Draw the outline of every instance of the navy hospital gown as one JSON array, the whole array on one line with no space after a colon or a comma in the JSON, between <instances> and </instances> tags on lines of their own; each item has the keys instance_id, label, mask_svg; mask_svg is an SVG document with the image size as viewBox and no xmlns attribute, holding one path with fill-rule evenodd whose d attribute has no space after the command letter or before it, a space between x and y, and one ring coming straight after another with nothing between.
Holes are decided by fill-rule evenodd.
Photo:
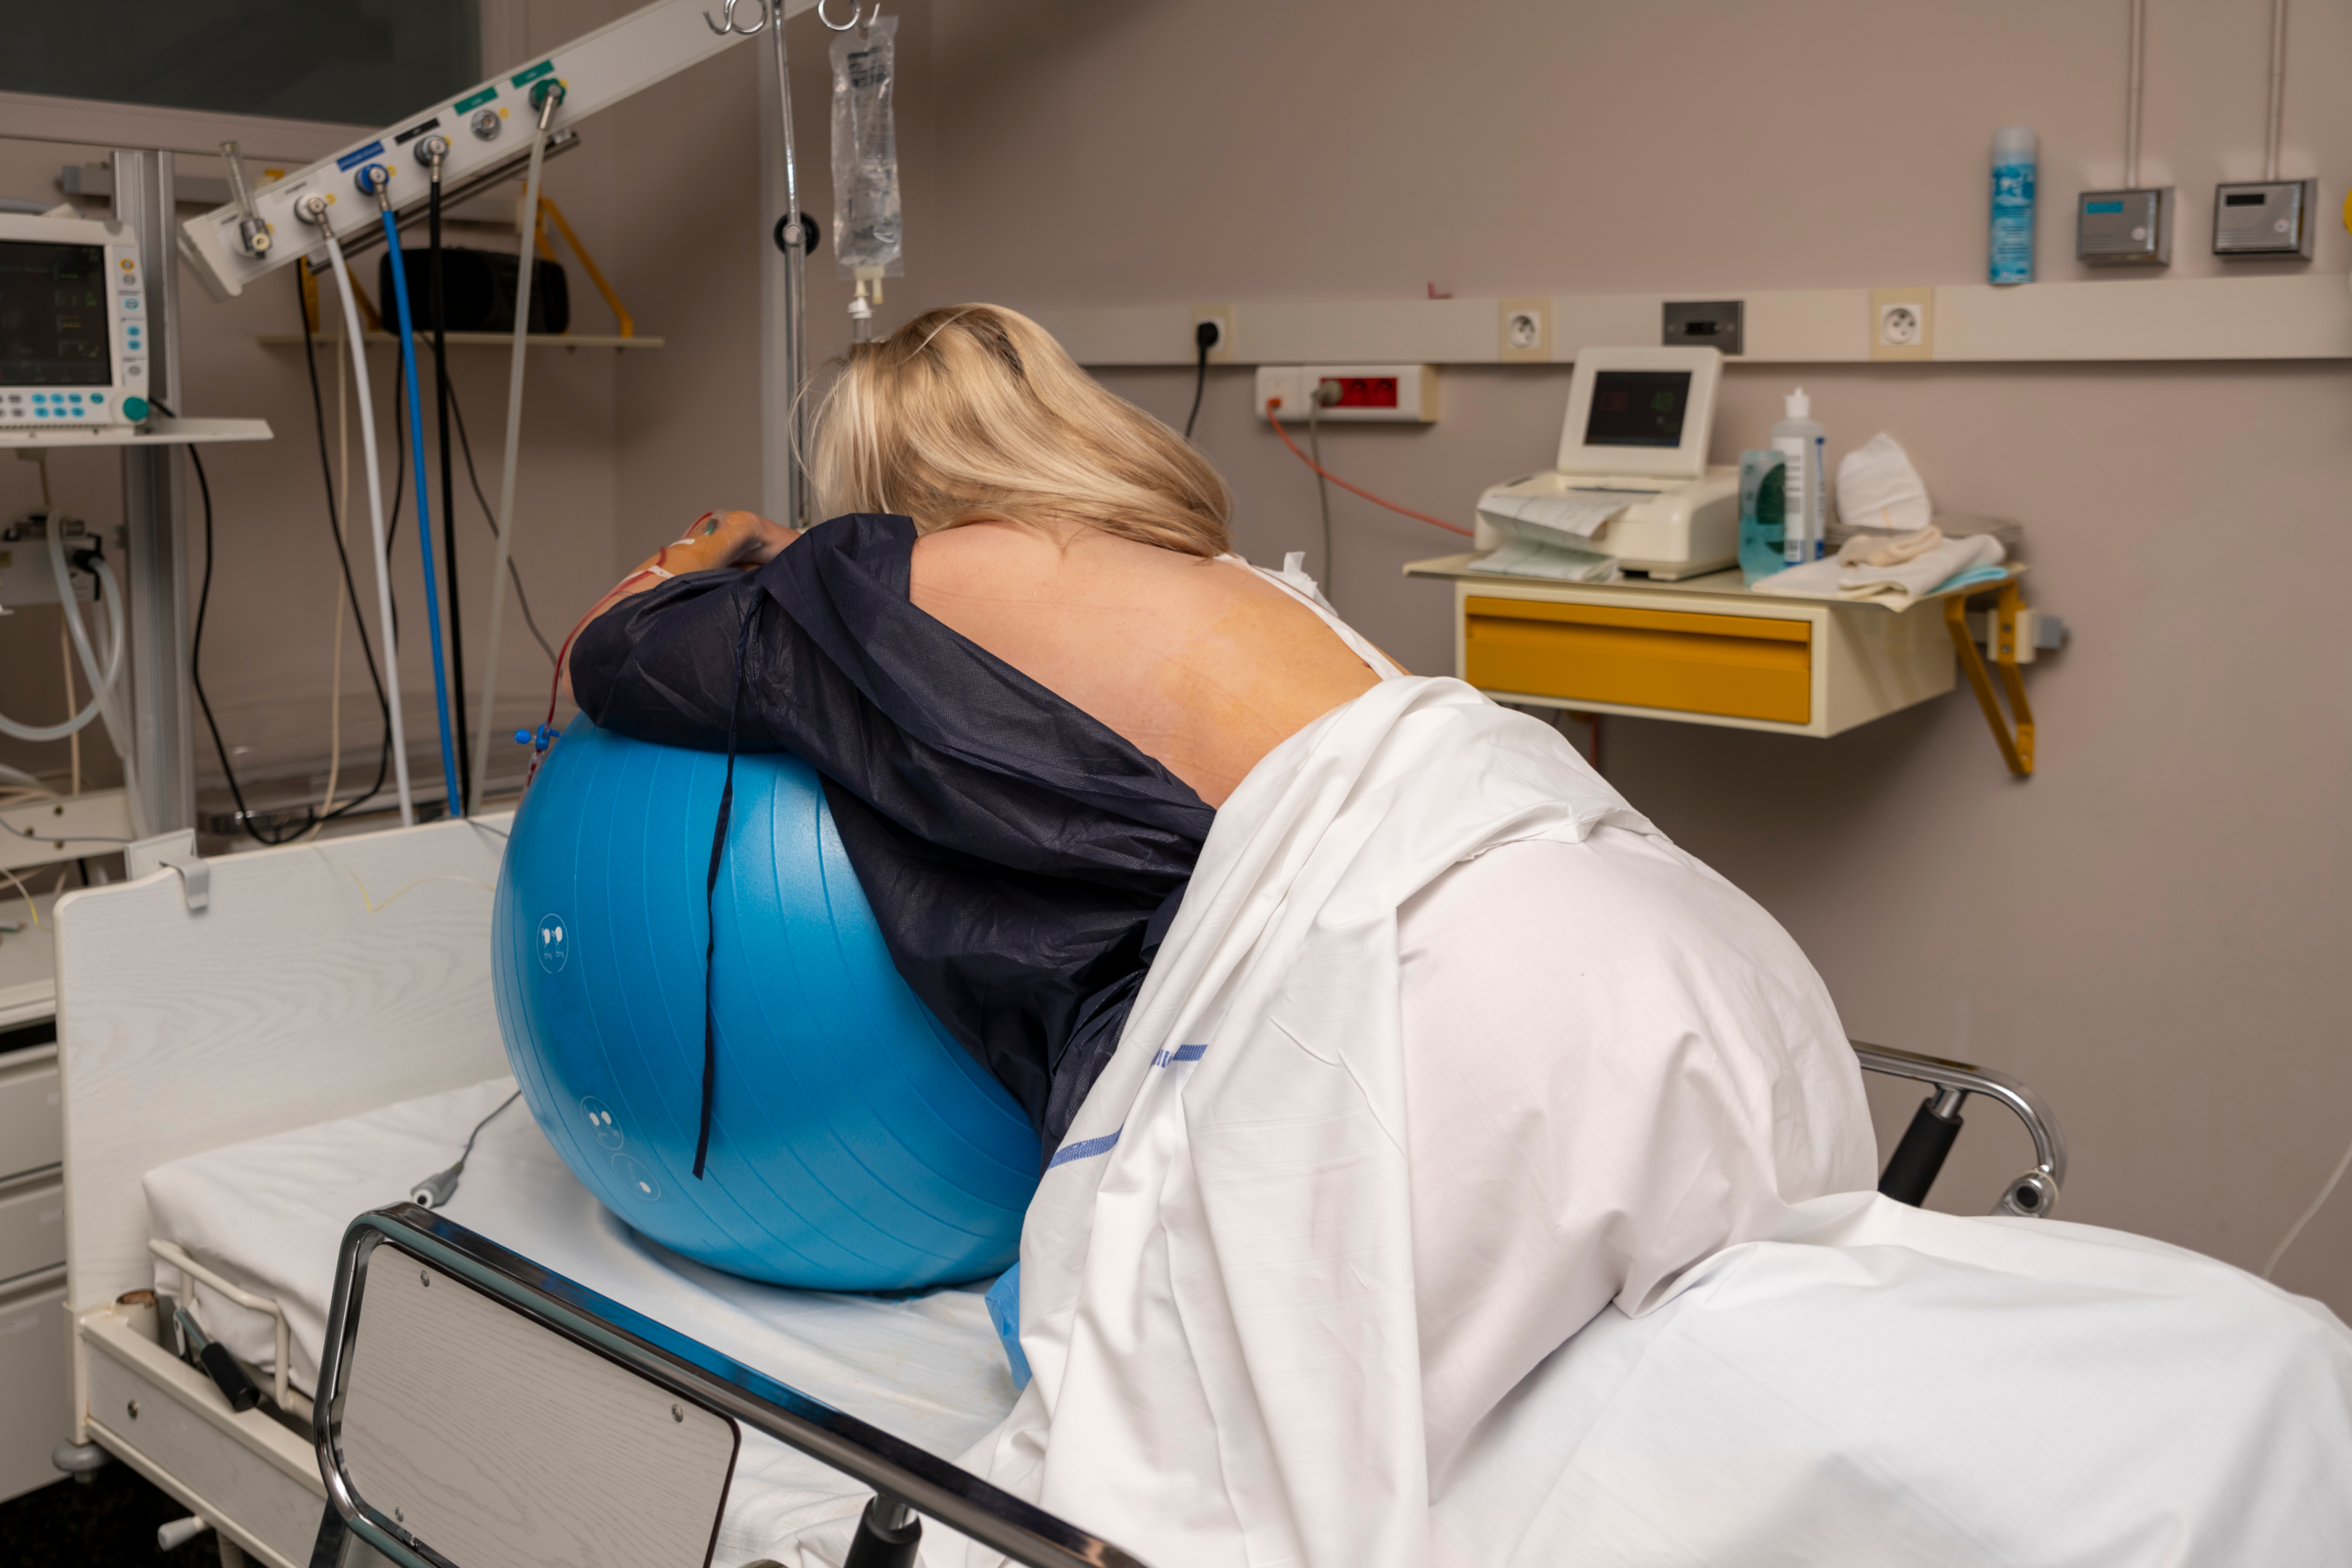
<instances>
[{"instance_id":1,"label":"navy hospital gown","mask_svg":"<svg viewBox=\"0 0 2352 1568\"><path fill-rule=\"evenodd\" d=\"M580 631L570 656L573 693L593 722L635 738L702 750L726 750L732 708L739 751L789 750L820 772L835 821L899 973L953 1035L1018 1101L1050 1154L1114 1049L1151 956L1172 917L1214 814L1189 787L1112 730L912 604L908 592L914 524L901 516L850 515L814 528L757 572L719 570L677 577L623 601Z\"/></svg>"}]
</instances>

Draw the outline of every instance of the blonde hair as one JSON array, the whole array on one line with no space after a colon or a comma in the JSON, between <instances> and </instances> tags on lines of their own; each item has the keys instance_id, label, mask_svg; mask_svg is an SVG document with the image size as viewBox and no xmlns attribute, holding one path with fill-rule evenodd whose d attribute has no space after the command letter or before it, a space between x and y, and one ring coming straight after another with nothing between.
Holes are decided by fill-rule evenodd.
<instances>
[{"instance_id":1,"label":"blonde hair","mask_svg":"<svg viewBox=\"0 0 2352 1568\"><path fill-rule=\"evenodd\" d=\"M1017 312L982 303L927 311L880 341L851 347L819 412L810 471L825 515L863 512L905 514L925 533L986 517L1032 524L1074 519L1119 537L1203 558L1229 550L1230 490L1213 467L1170 427L1092 381L1045 330Z\"/></svg>"}]
</instances>

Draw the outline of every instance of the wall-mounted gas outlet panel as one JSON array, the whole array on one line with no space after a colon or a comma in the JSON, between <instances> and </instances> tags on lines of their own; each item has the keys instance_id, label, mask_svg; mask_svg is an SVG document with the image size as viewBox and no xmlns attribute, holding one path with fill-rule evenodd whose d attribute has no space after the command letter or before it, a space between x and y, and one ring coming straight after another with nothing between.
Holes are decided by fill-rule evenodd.
<instances>
[{"instance_id":1,"label":"wall-mounted gas outlet panel","mask_svg":"<svg viewBox=\"0 0 2352 1568\"><path fill-rule=\"evenodd\" d=\"M2317 181L2310 180L2223 183L2216 189L2212 253L2221 257L2298 257L2308 260L2313 253Z\"/></svg>"},{"instance_id":2,"label":"wall-mounted gas outlet panel","mask_svg":"<svg viewBox=\"0 0 2352 1568\"><path fill-rule=\"evenodd\" d=\"M1738 299L1709 301L1667 301L1663 304L1662 346L1669 347L1714 347L1727 357L1740 357L1744 351L1744 301Z\"/></svg>"},{"instance_id":3,"label":"wall-mounted gas outlet panel","mask_svg":"<svg viewBox=\"0 0 2352 1568\"><path fill-rule=\"evenodd\" d=\"M1269 402L1280 400L1272 416L1294 423L1307 420L1309 398L1317 387L1328 388L1318 418L1327 423L1431 423L1437 419L1437 382L1435 368L1428 365L1259 366L1256 375L1255 411L1260 418L1269 418Z\"/></svg>"},{"instance_id":4,"label":"wall-mounted gas outlet panel","mask_svg":"<svg viewBox=\"0 0 2352 1568\"><path fill-rule=\"evenodd\" d=\"M2078 197L2077 229L2077 260L2091 266L2169 266L2176 192L2171 187L2084 192Z\"/></svg>"}]
</instances>

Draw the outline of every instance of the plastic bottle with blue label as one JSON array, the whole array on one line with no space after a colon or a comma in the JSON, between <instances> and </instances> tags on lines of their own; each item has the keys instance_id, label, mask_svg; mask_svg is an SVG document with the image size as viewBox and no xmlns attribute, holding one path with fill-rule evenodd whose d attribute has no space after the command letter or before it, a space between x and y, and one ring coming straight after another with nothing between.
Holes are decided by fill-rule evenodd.
<instances>
[{"instance_id":1,"label":"plastic bottle with blue label","mask_svg":"<svg viewBox=\"0 0 2352 1568\"><path fill-rule=\"evenodd\" d=\"M1786 566L1795 566L1818 559L1825 538L1825 429L1810 416L1810 399L1801 388L1785 397L1785 418L1771 427L1772 448L1785 456L1783 557Z\"/></svg>"},{"instance_id":2,"label":"plastic bottle with blue label","mask_svg":"<svg viewBox=\"0 0 2352 1568\"><path fill-rule=\"evenodd\" d=\"M2031 128L2011 127L1996 131L1992 143L1991 195L1989 280L1993 285L2015 285L2033 280L2035 188L2038 140Z\"/></svg>"}]
</instances>

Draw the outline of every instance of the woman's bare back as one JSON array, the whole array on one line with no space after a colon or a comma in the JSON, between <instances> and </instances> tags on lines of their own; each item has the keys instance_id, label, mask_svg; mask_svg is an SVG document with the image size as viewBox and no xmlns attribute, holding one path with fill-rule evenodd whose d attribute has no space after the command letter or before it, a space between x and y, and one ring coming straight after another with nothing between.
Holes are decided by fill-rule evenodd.
<instances>
[{"instance_id":1,"label":"woman's bare back","mask_svg":"<svg viewBox=\"0 0 2352 1568\"><path fill-rule=\"evenodd\" d=\"M1166 767L1212 806L1221 806L1257 761L1297 731L1377 684L1379 677L1311 609L1246 567L1132 542L1076 522L1055 531L983 520L925 535L912 548L911 598L917 606L1093 716Z\"/></svg>"}]
</instances>

